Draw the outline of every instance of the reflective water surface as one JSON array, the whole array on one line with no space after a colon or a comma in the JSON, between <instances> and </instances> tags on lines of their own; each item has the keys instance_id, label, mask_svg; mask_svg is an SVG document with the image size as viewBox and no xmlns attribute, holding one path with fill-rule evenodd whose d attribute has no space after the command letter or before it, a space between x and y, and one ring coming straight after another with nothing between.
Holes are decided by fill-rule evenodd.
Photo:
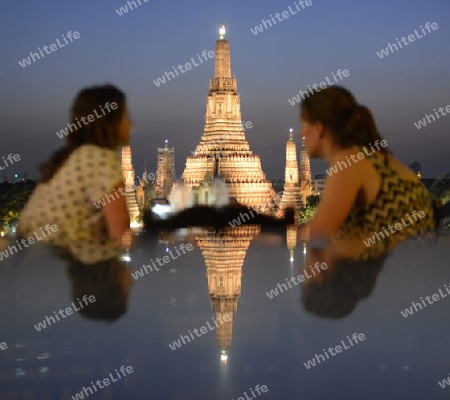
<instances>
[{"instance_id":1,"label":"reflective water surface","mask_svg":"<svg viewBox=\"0 0 450 400\"><path fill-rule=\"evenodd\" d=\"M0 399L219 399L445 399L449 397L450 387L440 385L449 375L450 240L441 237L437 244L422 245L405 243L388 256L362 263L340 260L310 249L290 231L265 232L260 226L242 226L217 232L203 229L187 229L155 236L139 235L127 258L88 266L57 255L40 243L0 261L1 330L0 341L5 349L0 351Z\"/></svg>"}]
</instances>

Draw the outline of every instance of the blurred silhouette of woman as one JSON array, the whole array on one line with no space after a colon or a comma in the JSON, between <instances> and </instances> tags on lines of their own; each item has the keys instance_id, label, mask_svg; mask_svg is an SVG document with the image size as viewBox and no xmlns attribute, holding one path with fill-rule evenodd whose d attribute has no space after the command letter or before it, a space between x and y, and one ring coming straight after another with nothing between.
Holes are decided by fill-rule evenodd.
<instances>
[{"instance_id":1,"label":"blurred silhouette of woman","mask_svg":"<svg viewBox=\"0 0 450 400\"><path fill-rule=\"evenodd\" d=\"M126 263L116 257L112 259L101 261L95 264L84 264L74 259L69 259L67 272L72 284L72 299L75 304L85 295L94 295L95 301L80 310L80 314L85 317L108 322L113 322L121 317L126 313L130 289L132 284L130 270Z\"/></svg>"},{"instance_id":2,"label":"blurred silhouette of woman","mask_svg":"<svg viewBox=\"0 0 450 400\"><path fill-rule=\"evenodd\" d=\"M42 177L22 212L18 230L18 236L25 238L38 234L44 242L66 249L79 260L88 263L92 263L114 257L126 240L128 246L131 240L130 221L129 214L124 196L124 183L118 149L129 144L131 123L129 117L124 93L112 85L87 87L78 93L71 108L70 124L65 146L54 153L47 162L41 166ZM57 230L45 236L42 230L47 224L56 225ZM103 206L98 202L104 200ZM110 200L105 201L107 194Z\"/></svg>"},{"instance_id":3,"label":"blurred silhouette of woman","mask_svg":"<svg viewBox=\"0 0 450 400\"><path fill-rule=\"evenodd\" d=\"M306 265L313 265L317 262L321 263L325 260L328 268L322 270L316 275L310 277L302 283L301 298L305 310L321 317L332 318L343 318L352 312L360 301L369 297L373 292L379 274L382 270L388 256L385 253L378 257L362 261L348 257L341 257L327 249L309 249L305 263L304 270L309 270Z\"/></svg>"},{"instance_id":4,"label":"blurred silhouette of woman","mask_svg":"<svg viewBox=\"0 0 450 400\"><path fill-rule=\"evenodd\" d=\"M423 237L435 229L433 210L430 197L426 189L417 176L393 156L387 149L387 142L380 136L371 113L368 108L357 103L353 95L343 87L332 86L315 93L302 102L300 120L302 127L301 134L310 157L324 159L330 164L325 188L316 213L311 222L310 229L311 237L318 239L358 235L362 239L367 239L368 235L379 233L374 237L374 242L382 240L388 248L393 241L402 241L405 237L414 235Z\"/></svg>"}]
</instances>

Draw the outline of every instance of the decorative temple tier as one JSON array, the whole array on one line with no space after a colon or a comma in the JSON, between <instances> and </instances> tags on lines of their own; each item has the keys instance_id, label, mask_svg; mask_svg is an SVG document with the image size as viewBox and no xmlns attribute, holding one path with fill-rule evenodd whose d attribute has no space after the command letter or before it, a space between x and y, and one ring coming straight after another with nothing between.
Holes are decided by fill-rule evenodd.
<instances>
[{"instance_id":1,"label":"decorative temple tier","mask_svg":"<svg viewBox=\"0 0 450 400\"><path fill-rule=\"evenodd\" d=\"M252 153L244 133L240 105L240 96L237 90L236 78L231 75L230 52L229 42L225 38L225 28L222 23L220 31L220 38L216 41L215 64L215 76L211 80L206 105L205 125L204 132L193 156L187 158L185 169L181 177L185 185L194 190L197 203L208 204L204 199L199 199L199 187L209 172L210 176L221 176L229 188L229 194L242 204L251 207L271 210L276 202L277 196L262 170L260 158Z\"/></svg>"},{"instance_id":2,"label":"decorative temple tier","mask_svg":"<svg viewBox=\"0 0 450 400\"><path fill-rule=\"evenodd\" d=\"M310 161L308 153L305 145L303 141L300 153L300 190L302 194L303 200L303 205L306 205L306 199L312 192L311 170L310 165Z\"/></svg>"},{"instance_id":3,"label":"decorative temple tier","mask_svg":"<svg viewBox=\"0 0 450 400\"><path fill-rule=\"evenodd\" d=\"M300 190L299 173L297 160L296 145L294 141L292 129L291 128L289 138L286 145L286 155L285 178L285 183L280 206L278 213L279 216L283 216L287 207L292 207L295 211L297 219L302 206L302 194Z\"/></svg>"},{"instance_id":4,"label":"decorative temple tier","mask_svg":"<svg viewBox=\"0 0 450 400\"><path fill-rule=\"evenodd\" d=\"M122 171L125 185L126 195L126 201L130 215L130 222L133 223L137 221L139 217L140 213L139 208L137 201L135 187L135 175L134 170L132 164L132 158L130 146L123 146L122 149L121 162L122 160Z\"/></svg>"}]
</instances>

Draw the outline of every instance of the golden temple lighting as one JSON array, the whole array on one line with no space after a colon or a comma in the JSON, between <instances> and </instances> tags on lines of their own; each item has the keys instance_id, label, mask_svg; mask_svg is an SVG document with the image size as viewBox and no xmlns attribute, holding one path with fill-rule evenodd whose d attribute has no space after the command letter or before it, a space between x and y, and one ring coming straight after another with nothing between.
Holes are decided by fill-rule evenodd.
<instances>
[{"instance_id":1,"label":"golden temple lighting","mask_svg":"<svg viewBox=\"0 0 450 400\"><path fill-rule=\"evenodd\" d=\"M225 35L226 31L225 26L223 23L221 23L219 31L220 39L223 39Z\"/></svg>"}]
</instances>

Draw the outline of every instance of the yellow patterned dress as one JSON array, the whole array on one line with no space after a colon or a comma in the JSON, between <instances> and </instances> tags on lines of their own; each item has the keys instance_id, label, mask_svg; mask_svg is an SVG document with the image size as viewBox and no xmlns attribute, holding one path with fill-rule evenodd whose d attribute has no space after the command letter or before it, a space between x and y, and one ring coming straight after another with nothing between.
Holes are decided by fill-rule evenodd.
<instances>
[{"instance_id":1,"label":"yellow patterned dress","mask_svg":"<svg viewBox=\"0 0 450 400\"><path fill-rule=\"evenodd\" d=\"M389 166L387 156L382 158L372 154L366 158L371 162L381 179L380 190L375 200L368 205L355 205L341 227L337 235L338 238L360 236L368 249L359 257L363 259L371 258L383 253L392 251L395 247L408 238L418 239L422 242L429 242L435 238L435 226L434 213L429 193L425 187L419 179L415 180L405 179L399 176L397 172Z\"/></svg>"}]
</instances>

